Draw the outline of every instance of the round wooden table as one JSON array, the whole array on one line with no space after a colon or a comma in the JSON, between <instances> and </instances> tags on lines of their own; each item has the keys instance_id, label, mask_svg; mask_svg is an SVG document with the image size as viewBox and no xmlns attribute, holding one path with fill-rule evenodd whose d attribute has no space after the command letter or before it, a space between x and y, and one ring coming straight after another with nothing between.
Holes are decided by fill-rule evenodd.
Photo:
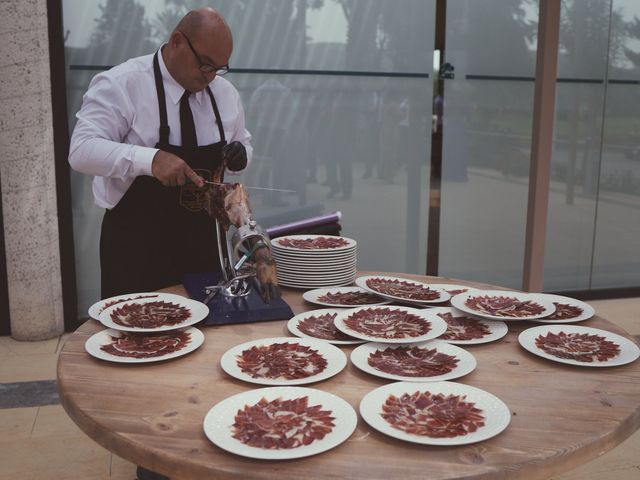
<instances>
[{"instance_id":1,"label":"round wooden table","mask_svg":"<svg viewBox=\"0 0 640 480\"><path fill-rule=\"evenodd\" d=\"M262 387L237 380L224 373L219 362L222 354L232 346L254 339L287 335L286 320L202 328L206 342L197 350L185 356L164 362L129 365L98 360L88 355L84 348L85 340L104 327L95 320L88 320L68 339L59 357L57 377L62 404L69 415L87 435L120 457L175 479L231 478L282 479L318 478L381 479L428 478L432 479L481 478L543 479L579 466L615 447L640 427L640 361L620 367L602 368L575 367L543 359L527 352L518 344L517 337L522 330L532 326L534 322L510 322L507 336L495 342L464 347L476 357L478 365L474 372L455 381L487 390L502 399L512 411L512 420L507 429L497 436L477 444L454 447L430 447L400 441L373 430L360 417L356 431L348 440L330 451L302 459L279 461L253 460L228 453L213 445L204 435L203 419L212 406L231 395ZM307 386L337 394L358 410L359 403L365 394L389 381L366 374L349 363L345 370L330 379ZM300 290L284 289L283 296L295 313L319 308L304 301ZM607 320L596 316L580 325L605 329L629 337L625 332ZM440 283L465 284L482 288L496 288L486 285L443 278L400 275ZM181 286L165 290L185 294ZM352 348L342 346L348 356Z\"/></svg>"}]
</instances>

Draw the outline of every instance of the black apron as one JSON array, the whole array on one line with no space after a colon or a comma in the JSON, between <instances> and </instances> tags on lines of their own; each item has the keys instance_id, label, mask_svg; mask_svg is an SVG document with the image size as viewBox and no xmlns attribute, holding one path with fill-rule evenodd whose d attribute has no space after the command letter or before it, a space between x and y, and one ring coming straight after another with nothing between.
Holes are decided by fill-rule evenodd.
<instances>
[{"instance_id":1,"label":"black apron","mask_svg":"<svg viewBox=\"0 0 640 480\"><path fill-rule=\"evenodd\" d=\"M102 298L128 293L150 291L181 283L183 274L220 270L215 222L202 208L204 201L202 191L193 184L188 184L181 187L165 187L153 176L138 176L114 208L106 211L103 219L100 244L101 284ZM159 141L155 147L174 154L181 158L205 180L212 180L213 173L223 168L222 147L227 144L218 108L211 90L207 87L221 140L217 143L193 148L170 145L165 94L158 58L159 50L153 58L154 75L158 97L160 118Z\"/></svg>"}]
</instances>

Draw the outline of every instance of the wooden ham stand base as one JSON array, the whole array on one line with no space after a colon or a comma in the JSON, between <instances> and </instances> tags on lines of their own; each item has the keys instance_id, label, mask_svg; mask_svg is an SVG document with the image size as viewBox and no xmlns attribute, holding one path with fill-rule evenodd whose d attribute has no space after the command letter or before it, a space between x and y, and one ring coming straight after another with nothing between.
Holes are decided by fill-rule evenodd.
<instances>
[{"instance_id":1,"label":"wooden ham stand base","mask_svg":"<svg viewBox=\"0 0 640 480\"><path fill-rule=\"evenodd\" d=\"M291 479L310 478L389 479L430 478L545 479L583 464L613 448L640 427L640 361L620 367L602 368L575 367L543 359L527 352L517 342L518 333L536 324L532 322L510 322L507 336L496 342L465 347L479 361L476 370L456 381L486 390L502 399L513 413L509 428L497 436L477 444L454 447L430 447L399 441L372 429L360 418L356 430L348 441L325 453L297 460L263 461L239 457L217 448L204 436L203 419L212 405L232 395L261 387L234 379L224 373L219 363L222 354L232 346L255 339L289 335L285 321L280 321L201 328L206 338L202 347L186 356L164 362L134 365L111 363L93 358L85 352L84 344L90 336L104 327L95 320L88 320L67 340L58 360L58 385L63 406L69 415L87 435L118 456L174 479ZM389 381L366 374L349 363L345 370L330 379L307 386L337 394L357 409L365 394ZM302 300L302 290L285 289L283 295L295 314L319 308ZM597 316L581 324L607 330L630 338L628 334L611 322ZM402 277L496 289L492 286L438 277L403 275ZM163 291L185 294L183 287L172 287ZM353 347L340 346L348 356Z\"/></svg>"}]
</instances>

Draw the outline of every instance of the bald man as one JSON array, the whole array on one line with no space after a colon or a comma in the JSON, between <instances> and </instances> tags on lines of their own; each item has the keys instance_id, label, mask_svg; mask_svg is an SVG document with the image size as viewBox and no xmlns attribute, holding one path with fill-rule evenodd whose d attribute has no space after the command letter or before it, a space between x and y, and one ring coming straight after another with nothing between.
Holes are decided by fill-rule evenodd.
<instances>
[{"instance_id":1,"label":"bald man","mask_svg":"<svg viewBox=\"0 0 640 480\"><path fill-rule=\"evenodd\" d=\"M232 34L224 18L216 10L204 8L189 12L176 26L169 39L155 54L134 58L94 77L85 96L71 140L69 161L74 170L94 176L93 191L96 205L105 209L100 240L102 298L128 293L154 290L182 282L182 274L219 270L215 225L202 209L202 188L205 180L212 180L214 172L241 173L251 161L251 137L245 126L244 110L237 90L224 78L233 48Z\"/></svg>"}]
</instances>

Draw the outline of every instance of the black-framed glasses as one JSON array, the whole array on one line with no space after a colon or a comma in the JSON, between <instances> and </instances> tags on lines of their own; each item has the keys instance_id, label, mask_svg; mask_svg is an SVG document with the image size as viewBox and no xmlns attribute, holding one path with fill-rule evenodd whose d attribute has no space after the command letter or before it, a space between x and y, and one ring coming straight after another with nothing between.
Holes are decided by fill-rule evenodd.
<instances>
[{"instance_id":1,"label":"black-framed glasses","mask_svg":"<svg viewBox=\"0 0 640 480\"><path fill-rule=\"evenodd\" d=\"M216 75L221 76L226 74L229 70L229 64L217 67L202 61L201 57L196 51L190 41L186 34L180 31L180 32L184 37L187 41L189 47L200 64L199 68L202 72L210 74L215 72Z\"/></svg>"}]
</instances>

